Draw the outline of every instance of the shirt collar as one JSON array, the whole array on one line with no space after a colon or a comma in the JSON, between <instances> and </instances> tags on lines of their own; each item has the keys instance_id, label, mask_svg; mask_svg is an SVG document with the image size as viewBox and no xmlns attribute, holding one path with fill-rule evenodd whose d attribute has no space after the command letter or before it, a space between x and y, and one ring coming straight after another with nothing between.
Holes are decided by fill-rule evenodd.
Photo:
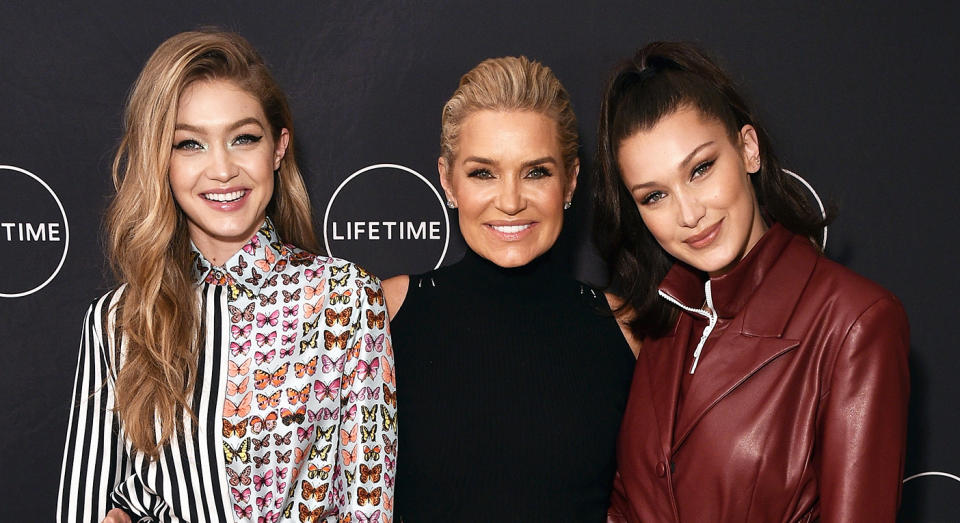
<instances>
[{"instance_id":1,"label":"shirt collar","mask_svg":"<svg viewBox=\"0 0 960 523\"><path fill-rule=\"evenodd\" d=\"M228 260L222 266L214 266L205 258L191 241L191 247L193 259L192 268L193 281L197 284L204 283L230 287L229 299L233 302L241 293L252 299L267 280L268 273L281 270L287 263L288 248L281 243L271 219L268 216L252 238Z\"/></svg>"}]
</instances>

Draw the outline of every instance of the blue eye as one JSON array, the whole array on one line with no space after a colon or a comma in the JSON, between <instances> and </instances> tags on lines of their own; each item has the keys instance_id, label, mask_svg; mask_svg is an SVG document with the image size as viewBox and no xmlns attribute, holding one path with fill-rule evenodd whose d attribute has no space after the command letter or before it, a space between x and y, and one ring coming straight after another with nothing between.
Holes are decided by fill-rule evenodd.
<instances>
[{"instance_id":1,"label":"blue eye","mask_svg":"<svg viewBox=\"0 0 960 523\"><path fill-rule=\"evenodd\" d=\"M526 174L526 178L534 179L538 179L552 176L551 171L547 168L543 166L535 166Z\"/></svg>"},{"instance_id":2,"label":"blue eye","mask_svg":"<svg viewBox=\"0 0 960 523\"><path fill-rule=\"evenodd\" d=\"M709 162L704 162L695 167L691 174L691 178L695 178L707 174L713 165L715 161L707 161Z\"/></svg>"},{"instance_id":3,"label":"blue eye","mask_svg":"<svg viewBox=\"0 0 960 523\"><path fill-rule=\"evenodd\" d=\"M250 134L244 134L239 136L234 139L234 145L246 145L258 143L262 138L262 136L257 136Z\"/></svg>"},{"instance_id":4,"label":"blue eye","mask_svg":"<svg viewBox=\"0 0 960 523\"><path fill-rule=\"evenodd\" d=\"M644 196L640 201L640 205L647 205L659 202L661 200L665 197L665 194L659 191L654 191Z\"/></svg>"},{"instance_id":5,"label":"blue eye","mask_svg":"<svg viewBox=\"0 0 960 523\"><path fill-rule=\"evenodd\" d=\"M488 169L484 168L480 168L469 172L467 176L471 178L486 179L490 179L494 178L493 173Z\"/></svg>"},{"instance_id":6,"label":"blue eye","mask_svg":"<svg viewBox=\"0 0 960 523\"><path fill-rule=\"evenodd\" d=\"M195 140L191 139L187 139L174 144L173 148L179 150L193 151L198 150L202 150L203 146Z\"/></svg>"}]
</instances>

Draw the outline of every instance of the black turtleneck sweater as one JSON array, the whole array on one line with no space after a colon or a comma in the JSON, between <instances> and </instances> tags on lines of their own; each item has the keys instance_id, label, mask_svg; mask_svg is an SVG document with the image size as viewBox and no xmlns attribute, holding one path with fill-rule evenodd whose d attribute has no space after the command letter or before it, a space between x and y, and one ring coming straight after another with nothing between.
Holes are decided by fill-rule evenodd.
<instances>
[{"instance_id":1,"label":"black turtleneck sweater","mask_svg":"<svg viewBox=\"0 0 960 523\"><path fill-rule=\"evenodd\" d=\"M403 523L493 521L604 521L615 468L615 444L635 361L601 293L566 277L548 253L522 268L504 269L468 250L465 259L455 265L411 278L405 301L391 324L398 386L399 444L396 477L395 520Z\"/></svg>"}]
</instances>

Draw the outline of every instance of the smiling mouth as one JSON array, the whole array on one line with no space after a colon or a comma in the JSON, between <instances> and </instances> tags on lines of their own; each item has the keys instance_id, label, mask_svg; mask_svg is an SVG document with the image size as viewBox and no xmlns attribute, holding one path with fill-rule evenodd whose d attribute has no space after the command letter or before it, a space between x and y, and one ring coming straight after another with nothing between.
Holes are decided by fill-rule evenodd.
<instances>
[{"instance_id":1,"label":"smiling mouth","mask_svg":"<svg viewBox=\"0 0 960 523\"><path fill-rule=\"evenodd\" d=\"M534 225L531 223L520 225L491 225L489 226L498 232L505 234L516 234L528 229Z\"/></svg>"},{"instance_id":2,"label":"smiling mouth","mask_svg":"<svg viewBox=\"0 0 960 523\"><path fill-rule=\"evenodd\" d=\"M722 219L715 224L703 230L702 232L683 241L688 244L688 245L696 249L704 248L712 243L716 237L723 221Z\"/></svg>"},{"instance_id":3,"label":"smiling mouth","mask_svg":"<svg viewBox=\"0 0 960 523\"><path fill-rule=\"evenodd\" d=\"M244 197L248 191L246 190L240 190L226 193L204 193L200 195L206 200L221 203L228 203L236 201Z\"/></svg>"}]
</instances>

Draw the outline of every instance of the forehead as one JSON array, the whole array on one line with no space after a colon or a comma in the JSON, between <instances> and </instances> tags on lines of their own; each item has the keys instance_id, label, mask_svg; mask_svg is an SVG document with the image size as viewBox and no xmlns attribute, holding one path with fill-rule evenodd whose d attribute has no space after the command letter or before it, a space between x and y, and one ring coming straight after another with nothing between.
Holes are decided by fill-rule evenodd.
<instances>
[{"instance_id":1,"label":"forehead","mask_svg":"<svg viewBox=\"0 0 960 523\"><path fill-rule=\"evenodd\" d=\"M184 88L180 95L178 103L177 116L178 121L186 119L197 120L224 121L235 121L242 118L253 117L265 124L264 111L258 99L229 80L199 80L191 83Z\"/></svg>"},{"instance_id":2,"label":"forehead","mask_svg":"<svg viewBox=\"0 0 960 523\"><path fill-rule=\"evenodd\" d=\"M559 148L557 123L554 119L542 113L531 111L505 111L481 110L472 113L463 120L458 143L461 156L469 150L486 149L490 155L495 152L517 154L527 151L530 156L538 156L547 153L553 155Z\"/></svg>"},{"instance_id":3,"label":"forehead","mask_svg":"<svg viewBox=\"0 0 960 523\"><path fill-rule=\"evenodd\" d=\"M704 116L697 108L682 108L664 116L651 128L637 131L621 141L618 148L618 158L625 175L629 171L644 171L652 174L660 170L676 168L693 151L705 143L713 142L718 146L726 146L731 144L727 131L721 122L714 118Z\"/></svg>"}]
</instances>

